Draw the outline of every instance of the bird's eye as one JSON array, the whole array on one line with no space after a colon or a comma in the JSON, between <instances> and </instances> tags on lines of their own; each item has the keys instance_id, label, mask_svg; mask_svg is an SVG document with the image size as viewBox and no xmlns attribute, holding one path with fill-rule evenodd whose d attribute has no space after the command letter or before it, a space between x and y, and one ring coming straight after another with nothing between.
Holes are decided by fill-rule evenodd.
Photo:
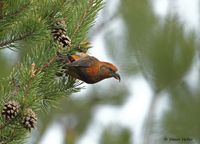
<instances>
[{"instance_id":1,"label":"bird's eye","mask_svg":"<svg viewBox=\"0 0 200 144\"><path fill-rule=\"evenodd\" d=\"M110 67L109 70L110 72L114 72L113 71Z\"/></svg>"}]
</instances>

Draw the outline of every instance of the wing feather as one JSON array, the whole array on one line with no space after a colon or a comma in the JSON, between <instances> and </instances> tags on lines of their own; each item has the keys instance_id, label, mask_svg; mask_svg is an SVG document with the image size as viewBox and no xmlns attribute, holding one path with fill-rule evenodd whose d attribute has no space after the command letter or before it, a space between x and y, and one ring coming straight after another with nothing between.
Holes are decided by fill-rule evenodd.
<instances>
[{"instance_id":1,"label":"wing feather","mask_svg":"<svg viewBox=\"0 0 200 144\"><path fill-rule=\"evenodd\" d=\"M85 57L71 63L67 64L69 67L82 67L86 68L90 67L98 61L98 59L95 59L97 58L90 56L86 56L88 57Z\"/></svg>"}]
</instances>

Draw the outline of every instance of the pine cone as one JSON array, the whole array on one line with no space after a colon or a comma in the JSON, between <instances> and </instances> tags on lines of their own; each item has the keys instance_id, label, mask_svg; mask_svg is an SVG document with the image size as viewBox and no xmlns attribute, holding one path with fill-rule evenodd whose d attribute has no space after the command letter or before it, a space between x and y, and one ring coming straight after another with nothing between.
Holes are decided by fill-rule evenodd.
<instances>
[{"instance_id":1,"label":"pine cone","mask_svg":"<svg viewBox=\"0 0 200 144\"><path fill-rule=\"evenodd\" d=\"M53 28L52 33L55 41L56 41L63 47L71 46L71 40L66 34L66 26L64 21L62 20L58 20L60 21L57 21Z\"/></svg>"},{"instance_id":2,"label":"pine cone","mask_svg":"<svg viewBox=\"0 0 200 144\"><path fill-rule=\"evenodd\" d=\"M31 111L33 110L29 108L30 109L26 109L24 115L22 122L23 126L30 131L32 129L30 128L35 128L35 127L37 123L37 118L35 112Z\"/></svg>"},{"instance_id":3,"label":"pine cone","mask_svg":"<svg viewBox=\"0 0 200 144\"><path fill-rule=\"evenodd\" d=\"M20 106L18 102L14 101L9 101L9 102L5 104L3 110L2 109L2 114L5 118L6 120L10 120L16 117L19 112L19 110Z\"/></svg>"}]
</instances>

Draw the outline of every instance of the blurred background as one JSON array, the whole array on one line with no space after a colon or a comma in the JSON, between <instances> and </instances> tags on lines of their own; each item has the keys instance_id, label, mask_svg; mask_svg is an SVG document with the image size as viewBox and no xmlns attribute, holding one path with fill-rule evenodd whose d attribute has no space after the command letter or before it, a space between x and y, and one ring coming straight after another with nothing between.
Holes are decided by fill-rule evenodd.
<instances>
[{"instance_id":1,"label":"blurred background","mask_svg":"<svg viewBox=\"0 0 200 144\"><path fill-rule=\"evenodd\" d=\"M33 131L30 138L27 143L30 144L158 144L177 143L200 144L200 66L199 19L200 5L199 0L105 0L105 6L100 12L94 26L88 34L93 46L88 53L104 61L109 61L117 65L122 79L120 83L112 79L105 80L99 83L92 85L83 84L84 88L80 92L73 95L66 101L59 102L58 109L52 109L50 114L41 113L37 131ZM1 66L0 73L1 77L8 76L13 66L26 54L28 49L16 52L8 50L0 50L0 60Z\"/></svg>"}]
</instances>

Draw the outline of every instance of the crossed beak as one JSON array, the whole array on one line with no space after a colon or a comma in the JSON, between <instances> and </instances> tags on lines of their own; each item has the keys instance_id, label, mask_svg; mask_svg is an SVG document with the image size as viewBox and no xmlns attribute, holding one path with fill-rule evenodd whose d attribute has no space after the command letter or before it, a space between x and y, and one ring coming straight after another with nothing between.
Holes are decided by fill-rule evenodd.
<instances>
[{"instance_id":1,"label":"crossed beak","mask_svg":"<svg viewBox=\"0 0 200 144\"><path fill-rule=\"evenodd\" d=\"M121 79L119 74L118 73L114 73L113 76L114 78L120 81Z\"/></svg>"}]
</instances>

